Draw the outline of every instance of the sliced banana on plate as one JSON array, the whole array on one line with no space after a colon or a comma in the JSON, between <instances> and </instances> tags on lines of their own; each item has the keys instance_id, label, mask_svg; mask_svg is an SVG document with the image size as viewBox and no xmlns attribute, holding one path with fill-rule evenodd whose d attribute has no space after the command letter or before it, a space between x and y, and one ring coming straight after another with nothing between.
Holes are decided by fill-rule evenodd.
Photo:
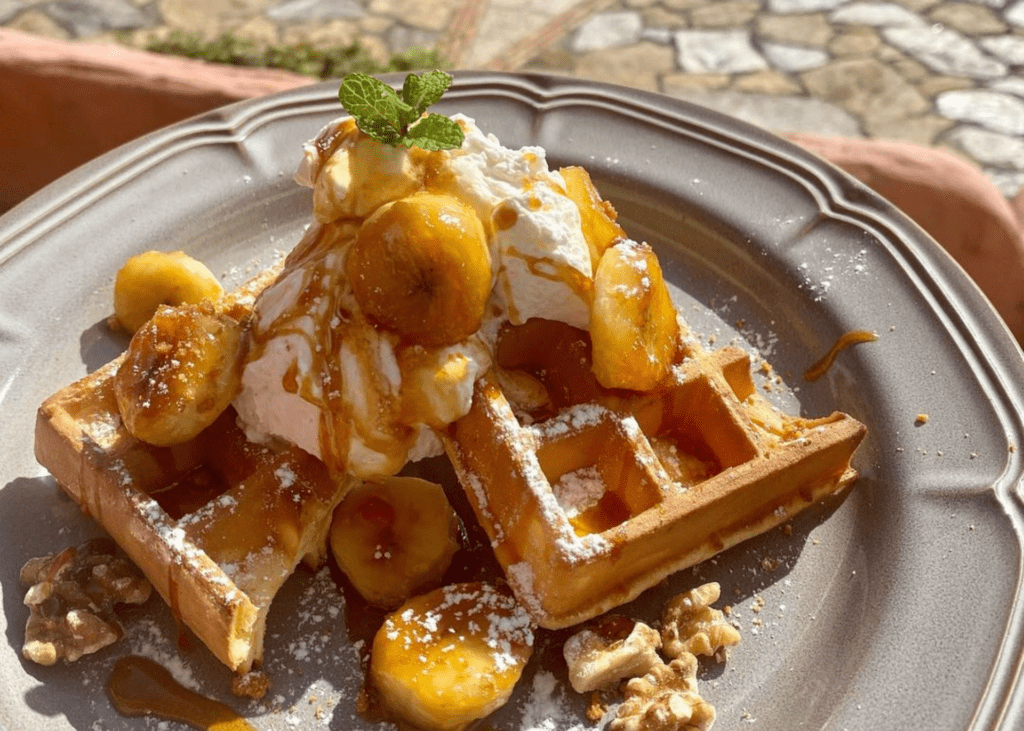
<instances>
[{"instance_id":1,"label":"sliced banana on plate","mask_svg":"<svg viewBox=\"0 0 1024 731\"><path fill-rule=\"evenodd\" d=\"M527 614L517 603L509 590L480 582L451 585L413 598L389 615L375 637L371 653L370 678L391 713L415 727L429 731L457 731L505 704L532 653L533 645L533 626Z\"/></svg>"},{"instance_id":2,"label":"sliced banana on plate","mask_svg":"<svg viewBox=\"0 0 1024 731\"><path fill-rule=\"evenodd\" d=\"M128 259L116 275L114 290L114 316L118 325L129 333L133 333L152 317L160 305L176 306L183 304L197 304L203 301L215 301L223 295L223 288L211 271L203 264L181 251L170 252L148 251Z\"/></svg>"},{"instance_id":3,"label":"sliced banana on plate","mask_svg":"<svg viewBox=\"0 0 1024 731\"><path fill-rule=\"evenodd\" d=\"M436 587L458 548L459 521L440 485L414 477L388 477L364 482L351 490L335 511L330 532L330 545L337 563L359 593L372 605L392 609L419 591Z\"/></svg>"}]
</instances>

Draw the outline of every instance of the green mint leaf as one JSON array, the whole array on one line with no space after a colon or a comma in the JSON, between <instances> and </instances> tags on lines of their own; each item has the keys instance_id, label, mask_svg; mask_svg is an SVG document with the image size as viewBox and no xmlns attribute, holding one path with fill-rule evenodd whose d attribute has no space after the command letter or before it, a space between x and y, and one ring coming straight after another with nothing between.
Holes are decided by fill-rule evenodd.
<instances>
[{"instance_id":1,"label":"green mint leaf","mask_svg":"<svg viewBox=\"0 0 1024 731\"><path fill-rule=\"evenodd\" d=\"M464 138L463 130L454 120L439 114L431 113L424 117L417 123L409 129L408 133L401 141L407 147L417 146L427 150L457 149L462 145Z\"/></svg>"},{"instance_id":2,"label":"green mint leaf","mask_svg":"<svg viewBox=\"0 0 1024 731\"><path fill-rule=\"evenodd\" d=\"M361 131L373 138L387 145L396 146L403 140L404 136L400 128L393 123L382 119L369 119L357 120L357 124Z\"/></svg>"},{"instance_id":3,"label":"green mint leaf","mask_svg":"<svg viewBox=\"0 0 1024 731\"><path fill-rule=\"evenodd\" d=\"M360 129L372 137L388 144L396 144L404 133L408 122L404 121L413 110L398 95L390 86L367 74L353 73L345 77L339 89L339 100L347 112L352 115Z\"/></svg>"},{"instance_id":4,"label":"green mint leaf","mask_svg":"<svg viewBox=\"0 0 1024 731\"><path fill-rule=\"evenodd\" d=\"M347 112L351 114L360 130L380 142L395 146L400 144L410 147L416 146L429 150L455 149L462 145L464 137L461 127L451 119L438 114L423 115L427 108L437 102L452 83L452 77L443 71L431 71L419 76L410 73L405 80L400 97L389 85L367 74L353 73L346 76L339 87L339 100Z\"/></svg>"},{"instance_id":5,"label":"green mint leaf","mask_svg":"<svg viewBox=\"0 0 1024 731\"><path fill-rule=\"evenodd\" d=\"M409 128L422 116L422 112L409 107L408 111L400 114L400 120L403 136L407 133Z\"/></svg>"},{"instance_id":6,"label":"green mint leaf","mask_svg":"<svg viewBox=\"0 0 1024 731\"><path fill-rule=\"evenodd\" d=\"M406 77L402 91L402 98L408 105L417 111L417 118L425 112L427 108L438 102L453 80L452 76L442 71L436 70L421 75L410 74Z\"/></svg>"}]
</instances>

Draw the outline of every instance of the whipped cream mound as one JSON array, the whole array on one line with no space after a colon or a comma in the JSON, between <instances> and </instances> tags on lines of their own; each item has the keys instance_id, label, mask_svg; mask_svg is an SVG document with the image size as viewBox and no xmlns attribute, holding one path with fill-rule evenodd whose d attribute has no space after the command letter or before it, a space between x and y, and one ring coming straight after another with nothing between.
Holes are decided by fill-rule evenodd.
<instances>
[{"instance_id":1,"label":"whipped cream mound","mask_svg":"<svg viewBox=\"0 0 1024 731\"><path fill-rule=\"evenodd\" d=\"M490 220L494 229L492 249L497 251L498 266L495 292L511 324L521 324L531 317L555 319L585 330L589 324L593 272L589 248L582 234L579 209L565 194L565 181L558 172L548 170L545 151L539 147L525 147L517 151L503 147L494 135L482 133L470 119L456 114L465 131L464 145L450 155L449 165L458 197L475 207L484 222Z\"/></svg>"},{"instance_id":2,"label":"whipped cream mound","mask_svg":"<svg viewBox=\"0 0 1024 731\"><path fill-rule=\"evenodd\" d=\"M350 119L334 121L305 146L295 180L313 190L314 221L286 261L282 274L261 295L255 306L248 359L243 370L241 391L234 404L247 437L258 442L283 439L320 458L334 470L365 477L397 473L407 462L443 452L437 431L469 412L475 381L491 367L497 333L503 323L521 324L531 317L555 319L585 330L589 324L593 284L591 257L575 203L566 196L563 176L548 169L544 150L534 146L512 151L479 130L471 118L455 115L466 136L461 149L435 152L382 145L359 132ZM443 347L412 345L372 322L361 312L345 273L345 258L363 220L384 204L424 191L453 196L473 210L483 223L491 261L492 290L479 331L461 342Z\"/></svg>"}]
</instances>

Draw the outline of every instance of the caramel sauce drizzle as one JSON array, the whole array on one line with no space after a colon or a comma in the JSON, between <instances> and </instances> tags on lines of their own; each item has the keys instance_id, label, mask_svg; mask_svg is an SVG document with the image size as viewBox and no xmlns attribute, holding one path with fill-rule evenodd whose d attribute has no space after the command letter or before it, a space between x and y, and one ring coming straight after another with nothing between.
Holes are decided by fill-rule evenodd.
<instances>
[{"instance_id":1,"label":"caramel sauce drizzle","mask_svg":"<svg viewBox=\"0 0 1024 731\"><path fill-rule=\"evenodd\" d=\"M88 473L87 464L87 460L82 460L80 464L79 477L79 484L92 487L84 487L82 493L82 506L85 514L92 518L97 522L102 524L103 514L100 493L99 481L91 480Z\"/></svg>"},{"instance_id":2,"label":"caramel sauce drizzle","mask_svg":"<svg viewBox=\"0 0 1024 731\"><path fill-rule=\"evenodd\" d=\"M411 148L409 152L410 158L414 164L422 170L423 189L430 192L441 193L451 193L456 184L454 174L447 168L447 157L442 151L428 151L417 148Z\"/></svg>"},{"instance_id":3,"label":"caramel sauce drizzle","mask_svg":"<svg viewBox=\"0 0 1024 731\"><path fill-rule=\"evenodd\" d=\"M256 360L261 356L270 340L281 335L291 335L305 340L314 361L308 374L300 374L296 363L290 364L282 379L282 388L315 404L331 403L331 412L343 410L328 419L326 409L321 408L321 454L328 467L340 474L347 472L348 454L339 448L347 443L347 431L344 427L348 417L338 399L330 396L331 392L340 392L341 374L337 367L332 367L336 345L331 335L331 321L339 309L336 282L340 274L337 264L337 250L349 241L341 225L327 224L308 234L287 259L282 277L301 266L305 266L300 297L288 312L266 329L257 324L250 332L250 360ZM303 320L317 309L323 314L314 318L312 332L308 331ZM322 308L312 306L323 299Z\"/></svg>"},{"instance_id":4,"label":"caramel sauce drizzle","mask_svg":"<svg viewBox=\"0 0 1024 731\"><path fill-rule=\"evenodd\" d=\"M255 731L253 727L227 705L205 697L180 685L167 670L156 662L140 656L128 656L118 659L105 688L115 709L124 716L139 716L150 715L187 724L202 731Z\"/></svg>"},{"instance_id":5,"label":"caramel sauce drizzle","mask_svg":"<svg viewBox=\"0 0 1024 731\"><path fill-rule=\"evenodd\" d=\"M840 352L855 344L878 341L877 333L865 330L851 330L841 336L823 358L816 362L805 371L804 380L811 382L818 380L830 369Z\"/></svg>"},{"instance_id":6,"label":"caramel sauce drizzle","mask_svg":"<svg viewBox=\"0 0 1024 731\"><path fill-rule=\"evenodd\" d=\"M500 231L510 230L517 223L518 217L518 212L511 206L506 203L498 206L495 210L492 216L493 224L496 229Z\"/></svg>"},{"instance_id":7,"label":"caramel sauce drizzle","mask_svg":"<svg viewBox=\"0 0 1024 731\"><path fill-rule=\"evenodd\" d=\"M167 602L171 611L176 624L181 625L182 621L182 615L180 607L179 598L178 580L176 574L176 562L172 560L168 563L167 580L168 584L167 593Z\"/></svg>"},{"instance_id":8,"label":"caramel sauce drizzle","mask_svg":"<svg viewBox=\"0 0 1024 731\"><path fill-rule=\"evenodd\" d=\"M372 389L380 419L372 426L352 418L352 410L343 397L344 379L338 356L343 343L364 363L372 362L374 344L359 336L361 328L372 327L364 318L345 311L339 297L343 277L341 252L351 241L357 229L355 220L343 220L312 228L287 258L282 277L303 266L305 274L298 303L266 329L257 322L250 332L249 360L258 360L271 339L285 334L304 339L314 360L307 373L300 373L295 363L282 376L282 388L320 407L320 451L322 460L336 475L348 472L350 438L356 434L369 449L396 458L405 453L417 435L399 420L405 406L401 393L393 394L384 374L377 374L378 388ZM443 194L455 194L458 183L443 152L410 149L409 161L421 177L421 190ZM572 267L511 250L508 254L524 262L533 275L553 281L564 281L584 302L592 299L592 281ZM315 140L315 148L322 164L355 132L353 125L345 125ZM500 230L515 225L516 211L504 206L496 212L497 220L483 220L489 239L495 226ZM533 211L541 207L540 199L533 195L527 203ZM526 191L536 182L528 177L522 181ZM312 330L304 320L315 311ZM395 343L396 356L409 344Z\"/></svg>"},{"instance_id":9,"label":"caramel sauce drizzle","mask_svg":"<svg viewBox=\"0 0 1024 731\"><path fill-rule=\"evenodd\" d=\"M346 138L354 133L356 126L354 119L347 119L336 129L329 128L325 130L314 140L313 144L321 164L329 159L346 140Z\"/></svg>"},{"instance_id":10,"label":"caramel sauce drizzle","mask_svg":"<svg viewBox=\"0 0 1024 731\"><path fill-rule=\"evenodd\" d=\"M589 303L593 296L593 281L584 274L565 263L553 261L547 258L525 254L517 249L510 247L506 254L510 258L516 258L523 262L534 277L568 285L577 296Z\"/></svg>"},{"instance_id":11,"label":"caramel sauce drizzle","mask_svg":"<svg viewBox=\"0 0 1024 731\"><path fill-rule=\"evenodd\" d=\"M344 344L363 363L373 362L375 344L366 338L366 330L372 327L365 319L346 310L341 301L343 271L341 250L350 243L354 230L340 223L324 225L312 232L296 248L285 264L285 275L303 265L303 280L299 300L269 327L260 327L258 322L250 332L250 360L259 359L271 339L286 334L304 340L313 359L308 372L300 373L296 362L291 364L282 377L282 388L320 407L319 443L322 460L335 475L348 473L348 449L353 430L370 449L386 455L402 455L416 436L411 429L402 429L386 415L399 415L402 406L400 394L392 394L384 374L365 369L378 380L371 392L381 417L376 427L393 425L386 433L374 432L374 425L364 425L352 418L351 409L343 399L344 379L339 354ZM307 318L312 318L312 329L308 327Z\"/></svg>"}]
</instances>

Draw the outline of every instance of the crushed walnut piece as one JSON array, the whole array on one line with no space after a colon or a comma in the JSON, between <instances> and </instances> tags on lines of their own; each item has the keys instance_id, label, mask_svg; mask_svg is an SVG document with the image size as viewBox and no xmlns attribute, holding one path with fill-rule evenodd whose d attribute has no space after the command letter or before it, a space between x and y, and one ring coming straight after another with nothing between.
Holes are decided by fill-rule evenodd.
<instances>
[{"instance_id":1,"label":"crushed walnut piece","mask_svg":"<svg viewBox=\"0 0 1024 731\"><path fill-rule=\"evenodd\" d=\"M232 681L231 687L232 693L236 696L249 698L255 700L260 700L265 696L270 687L270 679L266 672L254 670L243 675L235 677Z\"/></svg>"},{"instance_id":2,"label":"crushed walnut piece","mask_svg":"<svg viewBox=\"0 0 1024 731\"><path fill-rule=\"evenodd\" d=\"M720 597L720 585L715 582L709 582L674 597L666 606L663 615L662 639L664 653L671 658L679 657L684 653L712 656L725 648L740 643L740 635L737 629L727 622L722 612L711 607Z\"/></svg>"},{"instance_id":3,"label":"crushed walnut piece","mask_svg":"<svg viewBox=\"0 0 1024 731\"><path fill-rule=\"evenodd\" d=\"M659 662L645 676L631 679L626 685L624 700L608 727L609 731L708 731L714 723L716 715L714 708L702 699L697 691L696 671L697 667L696 657L689 653L684 653L667 665Z\"/></svg>"},{"instance_id":4,"label":"crushed walnut piece","mask_svg":"<svg viewBox=\"0 0 1024 731\"><path fill-rule=\"evenodd\" d=\"M114 615L114 607L118 604L141 604L150 597L151 586L134 565L117 554L115 544L110 539L96 539L51 555L31 559L21 568L20 577L22 584L28 587L24 602L30 609L22 653L25 658L43 665L53 665L59 660L69 663L112 644L124 634Z\"/></svg>"},{"instance_id":5,"label":"crushed walnut piece","mask_svg":"<svg viewBox=\"0 0 1024 731\"><path fill-rule=\"evenodd\" d=\"M563 651L569 670L569 677L572 687L579 693L611 687L623 679L643 675L653 666L661 662L657 651L661 644L661 637L658 632L645 624L617 615L608 615L570 637L564 644Z\"/></svg>"},{"instance_id":6,"label":"crushed walnut piece","mask_svg":"<svg viewBox=\"0 0 1024 731\"><path fill-rule=\"evenodd\" d=\"M601 720L607 711L607 704L601 692L595 691L591 694L590 701L586 710L586 716L588 720L595 723Z\"/></svg>"}]
</instances>

